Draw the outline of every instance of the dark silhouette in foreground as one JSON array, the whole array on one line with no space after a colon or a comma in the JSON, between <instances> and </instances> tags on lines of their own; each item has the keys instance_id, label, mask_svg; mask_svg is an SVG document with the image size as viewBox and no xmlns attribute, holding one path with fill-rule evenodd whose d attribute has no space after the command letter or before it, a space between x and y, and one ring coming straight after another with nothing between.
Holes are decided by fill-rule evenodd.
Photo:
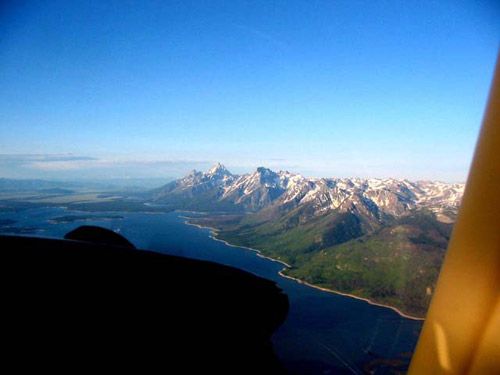
<instances>
[{"instance_id":1,"label":"dark silhouette in foreground","mask_svg":"<svg viewBox=\"0 0 500 375\"><path fill-rule=\"evenodd\" d=\"M73 231L62 240L7 236L0 236L1 262L7 277L6 290L3 300L3 326L4 358L13 363L17 370L31 369L73 372L81 369L99 373L104 370L143 373L283 373L282 368L273 351L270 339L272 334L285 319L288 309L288 299L274 283L243 271L214 263L171 256L135 249L125 238L101 228L85 227Z\"/></svg>"},{"instance_id":2,"label":"dark silhouette in foreground","mask_svg":"<svg viewBox=\"0 0 500 375\"><path fill-rule=\"evenodd\" d=\"M64 237L65 239L70 240L89 242L96 244L123 247L131 249L135 249L134 245L124 237L119 234L107 229L101 227L84 225L77 228L67 233Z\"/></svg>"}]
</instances>

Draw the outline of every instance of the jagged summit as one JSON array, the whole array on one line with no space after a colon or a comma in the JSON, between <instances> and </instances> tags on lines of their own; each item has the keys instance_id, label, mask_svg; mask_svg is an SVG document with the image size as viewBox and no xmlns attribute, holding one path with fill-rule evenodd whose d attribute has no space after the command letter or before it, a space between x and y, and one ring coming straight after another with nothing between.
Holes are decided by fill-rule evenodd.
<instances>
[{"instance_id":1,"label":"jagged summit","mask_svg":"<svg viewBox=\"0 0 500 375\"><path fill-rule=\"evenodd\" d=\"M219 162L218 162L210 168L207 172L206 174L209 175L232 175L230 171L222 164Z\"/></svg>"}]
</instances>

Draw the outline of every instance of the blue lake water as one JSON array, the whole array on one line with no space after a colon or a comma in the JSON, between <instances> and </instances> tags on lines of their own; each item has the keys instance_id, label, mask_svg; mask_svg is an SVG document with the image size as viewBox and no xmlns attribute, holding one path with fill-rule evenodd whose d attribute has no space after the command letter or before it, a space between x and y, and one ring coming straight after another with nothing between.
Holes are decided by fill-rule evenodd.
<instances>
[{"instance_id":1,"label":"blue lake water","mask_svg":"<svg viewBox=\"0 0 500 375\"><path fill-rule=\"evenodd\" d=\"M211 238L209 229L186 225L184 215L196 215L176 212L166 213L110 213L110 215L120 215L124 219L104 219L53 224L49 219L69 215L101 215L105 214L72 211L62 208L39 208L25 210L15 213L0 213L0 219L16 219L15 227L33 228L29 235L61 238L69 231L83 224L97 225L111 229L122 234L139 248L152 250L163 253L213 261L236 267L276 281L289 297L290 309L286 322L273 336L275 351L288 368L300 373L337 374L359 374L371 370L378 374L390 374L395 368L404 369L415 346L423 322L404 318L390 309L372 305L360 300L318 290L279 276L278 272L283 268L282 264L257 256L255 252L247 249L230 246Z\"/></svg>"}]
</instances>

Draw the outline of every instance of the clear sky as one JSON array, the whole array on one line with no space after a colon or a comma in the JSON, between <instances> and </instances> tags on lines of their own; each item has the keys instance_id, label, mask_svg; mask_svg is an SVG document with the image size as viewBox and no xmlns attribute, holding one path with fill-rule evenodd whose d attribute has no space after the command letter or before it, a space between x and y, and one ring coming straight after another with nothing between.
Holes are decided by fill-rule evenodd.
<instances>
[{"instance_id":1,"label":"clear sky","mask_svg":"<svg viewBox=\"0 0 500 375\"><path fill-rule=\"evenodd\" d=\"M194 168L203 169L218 160L235 172L246 172L260 165L318 176L396 177L461 181L465 179L485 106L500 41L500 7L496 1L290 1L102 1L1 2L0 11L0 177L40 177L45 178L178 176Z\"/></svg>"}]
</instances>

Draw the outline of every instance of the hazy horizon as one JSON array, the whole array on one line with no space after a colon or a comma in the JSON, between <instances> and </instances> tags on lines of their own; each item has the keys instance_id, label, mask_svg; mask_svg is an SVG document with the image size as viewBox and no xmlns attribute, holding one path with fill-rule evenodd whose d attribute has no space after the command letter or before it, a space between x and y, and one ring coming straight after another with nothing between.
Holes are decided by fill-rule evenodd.
<instances>
[{"instance_id":1,"label":"hazy horizon","mask_svg":"<svg viewBox=\"0 0 500 375\"><path fill-rule=\"evenodd\" d=\"M0 21L0 177L58 179L173 178L183 176L191 169L205 170L218 160L235 173L247 173L259 166L317 177L399 178L465 182L484 110L498 49L500 7L494 2L362 3L317 1L198 2L194 1L98 2L56 0L44 3L11 3L3 6Z\"/></svg>"},{"instance_id":2,"label":"hazy horizon","mask_svg":"<svg viewBox=\"0 0 500 375\"><path fill-rule=\"evenodd\" d=\"M17 169L22 171L16 174L8 175L0 175L0 178L24 180L37 179L52 181L79 181L83 182L88 181L99 181L128 180L132 181L137 180L163 180L167 181L183 177L194 171L201 172L206 172L217 164L221 164L229 170L232 174L240 175L253 173L257 168L261 167L268 168L276 172L281 171L285 171L295 174L299 174L307 178L361 178L388 179L392 178L401 180L406 179L412 181L439 181L449 183L465 183L465 180L448 180L423 178L413 179L402 176L389 175L385 176L379 175L368 176L354 175L316 175L304 173L290 168L276 168L265 164L245 167L233 167L229 164L220 161L200 162L178 161L176 164L169 161L156 161L151 163L151 167L155 174L144 174L132 176L125 174L110 174L105 161L104 163L98 159L93 158L56 155L56 156L43 155L44 161L38 161L35 163L56 163L51 159L69 159L61 162L84 160L93 160L104 165L100 168L90 168L90 173L85 173L86 168L80 167L63 167L61 163L56 168L53 164L40 173L31 173L22 170L23 168L30 169L30 162L28 161L24 164L23 159L41 158L41 155L5 155L0 154L0 164L5 162L5 158L10 158L13 164L17 164ZM139 164L146 165L150 163L138 162L123 162L122 168L125 172L129 170L131 165ZM171 174L159 174L165 165ZM116 173L117 169L113 162L111 169ZM60 173L61 167L64 173ZM74 173L69 172L71 169Z\"/></svg>"}]
</instances>

